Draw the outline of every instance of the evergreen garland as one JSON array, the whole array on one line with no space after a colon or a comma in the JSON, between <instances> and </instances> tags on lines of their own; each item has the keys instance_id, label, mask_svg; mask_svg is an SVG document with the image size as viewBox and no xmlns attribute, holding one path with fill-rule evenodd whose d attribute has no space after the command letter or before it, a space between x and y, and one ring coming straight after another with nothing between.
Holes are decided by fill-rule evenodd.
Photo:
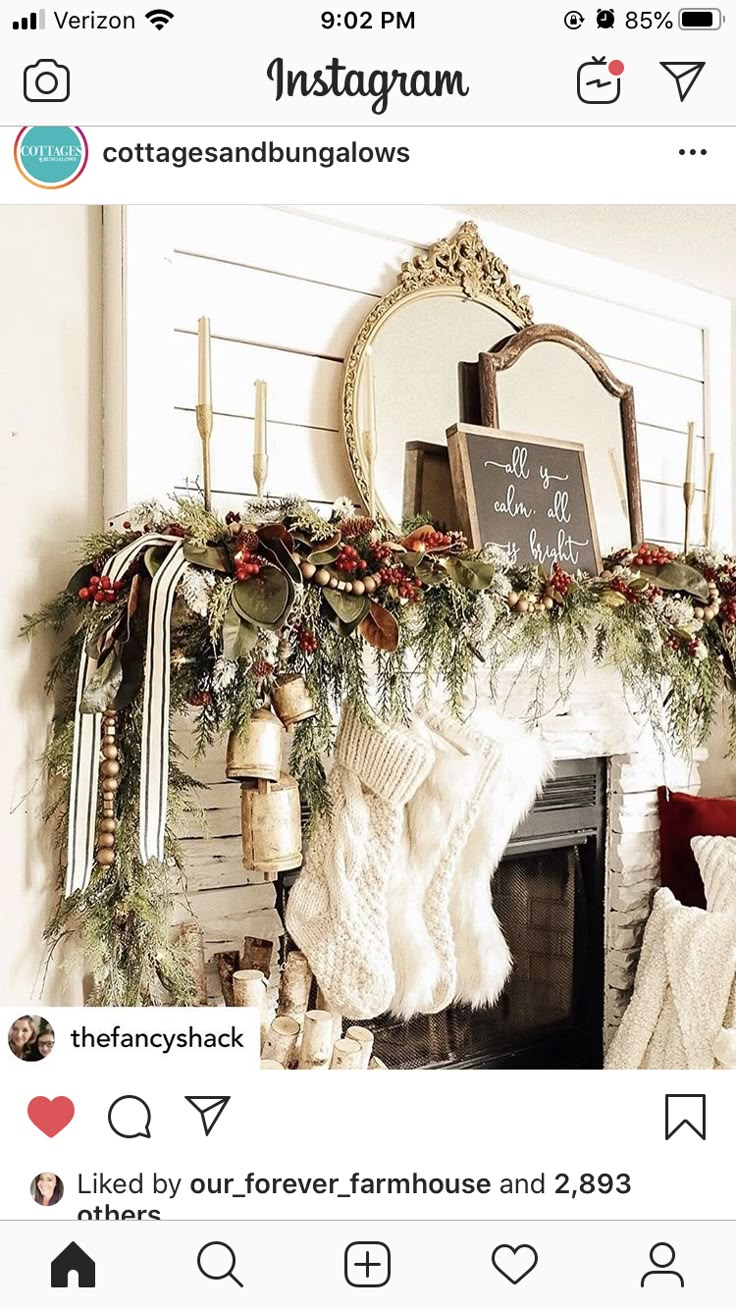
<instances>
[{"instance_id":1,"label":"evergreen garland","mask_svg":"<svg viewBox=\"0 0 736 1309\"><path fill-rule=\"evenodd\" d=\"M472 552L459 534L443 533L418 519L406 526L402 541L386 539L374 520L355 517L350 502L338 502L328 520L300 501L264 501L223 519L191 498L177 498L169 506L141 505L120 530L98 533L80 543L80 566L66 589L25 620L24 634L68 631L49 669L46 688L55 698L55 718L44 758L49 790L45 818L54 824L62 880L68 815L77 670L85 646L100 655L94 709L116 708L121 766L114 865L96 868L88 888L59 901L46 931L50 956L67 937L75 940L92 975L92 1004L121 1005L192 1002L192 982L169 928L176 894L181 891L180 852L172 831L182 814L198 807L197 788L171 745L166 862L141 864L138 852L140 729L148 592L163 553L144 549L116 590L105 586L104 568L111 555L149 530L183 539L189 567L181 580L172 620L171 709L193 715L198 749L204 750L228 731L242 730L282 674L302 675L317 713L293 730L291 763L306 811L313 816L329 805L324 770L334 743L335 717L346 702L362 717L406 720L419 696L443 694L453 712L463 715L476 677L497 692L500 673L511 666L531 683L530 720L542 714L551 689L562 700L584 658L617 666L627 699L678 752L686 755L707 736L724 685L736 753L736 559L700 550L678 558L658 547L645 545L613 555L599 578L527 565L517 567L495 546Z\"/></svg>"}]
</instances>

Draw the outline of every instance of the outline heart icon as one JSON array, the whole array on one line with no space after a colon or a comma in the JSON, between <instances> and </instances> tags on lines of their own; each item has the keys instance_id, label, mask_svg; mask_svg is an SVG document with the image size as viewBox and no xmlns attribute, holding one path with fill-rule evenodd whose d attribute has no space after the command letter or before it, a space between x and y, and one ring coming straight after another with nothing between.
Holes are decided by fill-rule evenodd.
<instances>
[{"instance_id":1,"label":"outline heart icon","mask_svg":"<svg viewBox=\"0 0 736 1309\"><path fill-rule=\"evenodd\" d=\"M538 1262L538 1255L536 1250L528 1244L521 1244L515 1248L506 1243L495 1248L492 1253L492 1262L495 1269L511 1283L515 1285L519 1283L534 1270ZM496 1258L503 1252L508 1252L511 1257L510 1263L512 1267L521 1252L527 1252L532 1261L524 1260L528 1265L516 1275L511 1271L507 1271Z\"/></svg>"},{"instance_id":2,"label":"outline heart icon","mask_svg":"<svg viewBox=\"0 0 736 1309\"><path fill-rule=\"evenodd\" d=\"M54 1137L66 1127L73 1119L75 1112L75 1108L69 1097L61 1096L51 1100L43 1096L36 1096L29 1102L27 1110L31 1122L40 1130L49 1137Z\"/></svg>"}]
</instances>

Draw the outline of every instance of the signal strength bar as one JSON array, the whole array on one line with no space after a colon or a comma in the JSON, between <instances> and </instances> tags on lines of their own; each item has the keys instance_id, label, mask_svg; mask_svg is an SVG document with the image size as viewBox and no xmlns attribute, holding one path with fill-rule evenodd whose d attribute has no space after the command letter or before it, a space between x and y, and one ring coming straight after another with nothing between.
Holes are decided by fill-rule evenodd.
<instances>
[{"instance_id":1,"label":"signal strength bar","mask_svg":"<svg viewBox=\"0 0 736 1309\"><path fill-rule=\"evenodd\" d=\"M13 30L32 31L45 29L45 10L42 9L37 12L33 12L29 15L18 20L13 21L12 26Z\"/></svg>"}]
</instances>

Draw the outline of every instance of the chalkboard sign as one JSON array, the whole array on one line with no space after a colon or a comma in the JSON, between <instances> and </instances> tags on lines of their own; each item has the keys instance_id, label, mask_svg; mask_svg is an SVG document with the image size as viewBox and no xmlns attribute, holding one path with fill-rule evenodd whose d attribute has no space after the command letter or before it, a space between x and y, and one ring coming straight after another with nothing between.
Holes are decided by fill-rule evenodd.
<instances>
[{"instance_id":1,"label":"chalkboard sign","mask_svg":"<svg viewBox=\"0 0 736 1309\"><path fill-rule=\"evenodd\" d=\"M513 563L542 565L548 572L557 561L568 573L581 570L598 575L601 564L583 445L460 423L447 432L453 488L458 514L470 544L476 549L493 542L509 550Z\"/></svg>"}]
</instances>

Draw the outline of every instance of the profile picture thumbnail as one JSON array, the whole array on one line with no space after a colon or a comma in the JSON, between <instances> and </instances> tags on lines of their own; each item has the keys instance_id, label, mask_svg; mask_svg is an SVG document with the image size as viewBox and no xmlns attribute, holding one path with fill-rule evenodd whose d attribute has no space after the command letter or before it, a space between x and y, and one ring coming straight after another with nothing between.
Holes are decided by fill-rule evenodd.
<instances>
[{"instance_id":1,"label":"profile picture thumbnail","mask_svg":"<svg viewBox=\"0 0 736 1309\"><path fill-rule=\"evenodd\" d=\"M35 1203L43 1207L47 1207L55 1205L63 1198L64 1190L62 1179L53 1172L41 1172L33 1179L30 1189L31 1196Z\"/></svg>"},{"instance_id":2,"label":"profile picture thumbnail","mask_svg":"<svg viewBox=\"0 0 736 1309\"><path fill-rule=\"evenodd\" d=\"M17 1018L12 1024L8 1033L8 1043L10 1051L17 1058L27 1062L37 1062L46 1058L52 1053L55 1043L55 1033L50 1023L43 1016L26 1014Z\"/></svg>"}]
</instances>

